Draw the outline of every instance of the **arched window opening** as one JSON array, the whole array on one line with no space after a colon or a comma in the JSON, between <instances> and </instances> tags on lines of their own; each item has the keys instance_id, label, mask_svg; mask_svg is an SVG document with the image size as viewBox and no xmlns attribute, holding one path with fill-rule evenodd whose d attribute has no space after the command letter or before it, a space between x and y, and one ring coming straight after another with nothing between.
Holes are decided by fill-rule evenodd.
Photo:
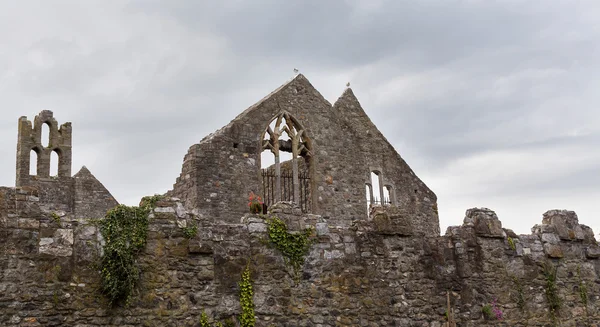
<instances>
[{"instance_id":1,"label":"arched window opening","mask_svg":"<svg viewBox=\"0 0 600 327\"><path fill-rule=\"evenodd\" d=\"M382 202L384 206L389 206L393 203L391 201L391 197L390 186L385 185L383 189L383 195Z\"/></svg>"},{"instance_id":2,"label":"arched window opening","mask_svg":"<svg viewBox=\"0 0 600 327\"><path fill-rule=\"evenodd\" d=\"M29 175L36 176L37 174L38 159L38 155L36 151L33 148L30 152L29 174Z\"/></svg>"},{"instance_id":3,"label":"arched window opening","mask_svg":"<svg viewBox=\"0 0 600 327\"><path fill-rule=\"evenodd\" d=\"M50 145L50 127L48 123L43 123L41 129L41 142L42 146L47 147L51 146Z\"/></svg>"},{"instance_id":4,"label":"arched window opening","mask_svg":"<svg viewBox=\"0 0 600 327\"><path fill-rule=\"evenodd\" d=\"M383 188L381 182L381 174L377 171L372 171L370 177L371 175L372 195L372 205L382 205L383 201Z\"/></svg>"},{"instance_id":5,"label":"arched window opening","mask_svg":"<svg viewBox=\"0 0 600 327\"><path fill-rule=\"evenodd\" d=\"M58 176L59 166L59 155L57 151L56 150L51 152L50 165L50 176L54 177L57 176Z\"/></svg>"},{"instance_id":6,"label":"arched window opening","mask_svg":"<svg viewBox=\"0 0 600 327\"><path fill-rule=\"evenodd\" d=\"M305 131L298 121L284 110L273 119L263 134L262 143L261 163L263 182L263 195L266 205L269 206L280 201L288 201L299 204L303 212L310 212L309 166L308 162L311 155L310 144ZM306 160L298 160L301 156Z\"/></svg>"},{"instance_id":7,"label":"arched window opening","mask_svg":"<svg viewBox=\"0 0 600 327\"><path fill-rule=\"evenodd\" d=\"M372 205L372 188L370 184L366 184L365 188L366 194L367 212L368 215L369 213L369 211Z\"/></svg>"}]
</instances>

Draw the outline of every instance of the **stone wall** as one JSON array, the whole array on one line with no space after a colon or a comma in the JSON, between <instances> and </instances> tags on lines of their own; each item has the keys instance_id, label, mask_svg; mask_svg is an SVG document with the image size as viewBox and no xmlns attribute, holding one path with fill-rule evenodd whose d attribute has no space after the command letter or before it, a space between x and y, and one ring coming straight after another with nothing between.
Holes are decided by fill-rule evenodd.
<instances>
[{"instance_id":1,"label":"stone wall","mask_svg":"<svg viewBox=\"0 0 600 327\"><path fill-rule=\"evenodd\" d=\"M242 270L249 262L254 284L257 326L441 326L446 308L446 292L450 290L452 305L459 326L553 326L547 311L545 267L556 267L558 296L563 302L558 316L563 326L595 326L599 320L600 251L591 230L578 222L576 214L568 211L548 211L530 235L517 235L504 228L491 210L481 208L468 210L463 226L449 228L445 236L423 237L416 232L409 215L396 208L376 208L366 220L356 221L349 226L332 224L321 215L303 214L289 203L280 203L272 208L272 213L287 222L292 230L314 227L314 242L298 279L285 263L281 254L264 241L268 238L265 217L246 214L220 222L187 211L178 199L160 200L151 216L148 243L139 260L142 271L141 279L131 307L108 309L98 290L98 273L90 266L98 256L101 242L95 226L66 214L59 222L39 208L35 190L3 188L0 192L0 326L197 326L202 309L215 319L224 319L239 315L238 284ZM481 307L496 299L506 319L501 322L483 319ZM183 228L193 224L200 228L195 238L184 238ZM580 289L583 284L587 288L588 306L583 306ZM518 306L519 289L525 303L522 311Z\"/></svg>"}]
</instances>

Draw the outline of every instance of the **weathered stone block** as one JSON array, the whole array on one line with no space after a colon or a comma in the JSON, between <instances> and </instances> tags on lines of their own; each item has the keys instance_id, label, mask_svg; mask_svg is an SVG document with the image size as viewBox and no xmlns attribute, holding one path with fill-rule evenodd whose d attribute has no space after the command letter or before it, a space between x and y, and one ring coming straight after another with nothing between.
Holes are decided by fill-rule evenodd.
<instances>
[{"instance_id":1,"label":"weathered stone block","mask_svg":"<svg viewBox=\"0 0 600 327\"><path fill-rule=\"evenodd\" d=\"M590 259L595 259L600 258L600 247L596 245L594 246L590 246L587 248L586 249L586 257Z\"/></svg>"},{"instance_id":2,"label":"weathered stone block","mask_svg":"<svg viewBox=\"0 0 600 327\"><path fill-rule=\"evenodd\" d=\"M544 246L544 251L547 256L551 258L561 258L564 256L563 251L560 245L555 244L545 243Z\"/></svg>"},{"instance_id":3,"label":"weathered stone block","mask_svg":"<svg viewBox=\"0 0 600 327\"><path fill-rule=\"evenodd\" d=\"M548 233L544 233L543 235L542 233L542 240L544 243L557 244L561 241L560 240L559 237L555 234Z\"/></svg>"},{"instance_id":4,"label":"weathered stone block","mask_svg":"<svg viewBox=\"0 0 600 327\"><path fill-rule=\"evenodd\" d=\"M321 222L320 223L316 223L316 232L318 236L328 235L329 233L329 228L327 223Z\"/></svg>"},{"instance_id":5,"label":"weathered stone block","mask_svg":"<svg viewBox=\"0 0 600 327\"><path fill-rule=\"evenodd\" d=\"M399 235L408 236L413 235L413 230L410 218L409 216L404 214L396 207L375 207L371 213L373 226L375 231L381 234L394 235Z\"/></svg>"},{"instance_id":6,"label":"weathered stone block","mask_svg":"<svg viewBox=\"0 0 600 327\"><path fill-rule=\"evenodd\" d=\"M343 258L345 256L343 251L337 250L330 250L332 251L325 250L324 253L324 258L328 260L335 259Z\"/></svg>"},{"instance_id":7,"label":"weathered stone block","mask_svg":"<svg viewBox=\"0 0 600 327\"><path fill-rule=\"evenodd\" d=\"M200 241L196 239L190 239L188 246L189 253L194 254L212 254L213 250L212 245L205 241Z\"/></svg>"},{"instance_id":8,"label":"weathered stone block","mask_svg":"<svg viewBox=\"0 0 600 327\"><path fill-rule=\"evenodd\" d=\"M463 226L473 226L475 233L477 236L493 238L505 238L505 233L502 227L502 224L498 218L495 212L489 209L485 208L473 208L467 210L463 223Z\"/></svg>"},{"instance_id":9,"label":"weathered stone block","mask_svg":"<svg viewBox=\"0 0 600 327\"><path fill-rule=\"evenodd\" d=\"M356 244L354 243L345 243L345 253L348 254L355 254L356 252Z\"/></svg>"},{"instance_id":10,"label":"weathered stone block","mask_svg":"<svg viewBox=\"0 0 600 327\"><path fill-rule=\"evenodd\" d=\"M561 240L566 240L577 241L575 240L583 241L585 237L584 233L578 222L578 217L574 211L562 210L550 210L543 214L542 225L548 225L553 226L557 234Z\"/></svg>"},{"instance_id":11,"label":"weathered stone block","mask_svg":"<svg viewBox=\"0 0 600 327\"><path fill-rule=\"evenodd\" d=\"M249 223L248 226L248 231L251 233L263 233L267 232L267 224L263 222L255 222L253 223Z\"/></svg>"},{"instance_id":12,"label":"weathered stone block","mask_svg":"<svg viewBox=\"0 0 600 327\"><path fill-rule=\"evenodd\" d=\"M71 256L73 252L73 244L74 238L72 229L56 229L51 238L41 238L39 245L39 252L45 254L56 256Z\"/></svg>"},{"instance_id":13,"label":"weathered stone block","mask_svg":"<svg viewBox=\"0 0 600 327\"><path fill-rule=\"evenodd\" d=\"M23 218L19 218L18 221L18 227L24 229L39 229L40 223L38 219Z\"/></svg>"},{"instance_id":14,"label":"weathered stone block","mask_svg":"<svg viewBox=\"0 0 600 327\"><path fill-rule=\"evenodd\" d=\"M159 213L174 213L176 212L174 208L170 207L156 207L154 210L154 212Z\"/></svg>"}]
</instances>

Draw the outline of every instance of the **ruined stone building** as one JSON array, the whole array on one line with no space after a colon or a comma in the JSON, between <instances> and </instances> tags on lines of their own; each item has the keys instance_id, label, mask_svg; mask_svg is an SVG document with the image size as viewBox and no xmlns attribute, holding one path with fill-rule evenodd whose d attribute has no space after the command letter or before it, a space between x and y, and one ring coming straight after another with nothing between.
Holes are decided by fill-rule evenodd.
<instances>
[{"instance_id":1,"label":"ruined stone building","mask_svg":"<svg viewBox=\"0 0 600 327\"><path fill-rule=\"evenodd\" d=\"M462 226L451 227L440 237L436 195L424 184L370 120L349 87L332 106L302 75L298 75L240 114L224 127L189 148L172 189L159 200L150 216L147 244L138 261L142 274L131 306L109 308L98 290L99 274L94 263L102 252L103 241L94 222L119 203L85 166L71 177L71 123L59 125L50 111L43 111L31 121L22 116L18 123L16 187L0 187L0 326L197 326L203 310L215 321L240 316L239 283L241 270L251 267L257 326L408 326L441 327L446 320L447 306L459 326L599 326L600 251L592 230L580 222L573 211L553 210L544 213L542 223L533 227L531 235L518 235L504 228L492 210L481 208L468 209ZM293 232L313 227L313 242L298 275L291 270L279 251L266 244L269 217L280 217ZM252 192L264 198L264 215L249 212L248 197ZM502 321L485 313L493 304L504 316ZM59 157L55 176L51 172L50 157ZM190 237L183 232L190 226L198 227L198 233ZM43 142L43 129L48 129L48 142Z\"/></svg>"},{"instance_id":2,"label":"ruined stone building","mask_svg":"<svg viewBox=\"0 0 600 327\"><path fill-rule=\"evenodd\" d=\"M15 195L21 192L36 194L38 204L46 211L56 212L60 217L68 214L77 220L95 217L103 217L107 210L119 204L105 187L96 179L86 167L82 167L75 175L71 176L71 143L72 137L71 123L66 123L59 126L51 111L45 110L34 118L33 123L25 117L19 118L18 129L16 176L16 189L3 189L9 194ZM56 175L50 176L50 169L51 155L56 155L58 158ZM42 144L42 130L45 124L48 129L48 144ZM36 175L30 175L31 166L35 166Z\"/></svg>"},{"instance_id":3,"label":"ruined stone building","mask_svg":"<svg viewBox=\"0 0 600 327\"><path fill-rule=\"evenodd\" d=\"M298 75L294 80L285 84L242 113L227 125L190 148L184 160L182 172L170 194L181 199L187 209L197 209L199 214L230 222L237 222L247 210L245 205L249 192L264 195L267 200L288 200L297 199L304 212L320 215L334 225L347 226L353 221L364 220L367 214L367 191L372 199L389 198L392 205L413 217L415 233L423 235L439 235L439 223L436 210L436 196L416 175L369 119L349 87L333 106L302 76ZM277 189L277 177L266 178L261 170L261 155L263 151L272 152L278 156L291 152L291 164L287 166L290 188ZM300 198L300 182L297 176L301 175L308 179L302 188L302 198ZM280 169L279 177L286 172L285 167ZM378 185L378 189L373 189L373 185Z\"/></svg>"}]
</instances>

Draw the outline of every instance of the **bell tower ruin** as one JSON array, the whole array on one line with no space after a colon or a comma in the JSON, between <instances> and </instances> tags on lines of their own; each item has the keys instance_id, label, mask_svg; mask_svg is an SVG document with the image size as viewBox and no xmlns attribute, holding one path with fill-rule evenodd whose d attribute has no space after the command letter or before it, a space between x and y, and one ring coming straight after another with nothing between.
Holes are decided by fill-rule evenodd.
<instances>
[{"instance_id":1,"label":"bell tower ruin","mask_svg":"<svg viewBox=\"0 0 600 327\"><path fill-rule=\"evenodd\" d=\"M17 159L16 166L16 187L30 186L33 180L40 179L50 179L51 165L51 158L53 152L58 156L58 162L57 177L71 177L71 173L72 155L71 151L72 133L71 122L63 123L59 128L58 122L54 119L52 111L43 110L34 118L33 123L25 116L19 117L18 128ZM42 144L44 130L43 125L48 125L48 144ZM31 164L36 166L36 175L30 175ZM32 162L31 158L36 158L36 162ZM36 154L33 157L32 152Z\"/></svg>"}]
</instances>

